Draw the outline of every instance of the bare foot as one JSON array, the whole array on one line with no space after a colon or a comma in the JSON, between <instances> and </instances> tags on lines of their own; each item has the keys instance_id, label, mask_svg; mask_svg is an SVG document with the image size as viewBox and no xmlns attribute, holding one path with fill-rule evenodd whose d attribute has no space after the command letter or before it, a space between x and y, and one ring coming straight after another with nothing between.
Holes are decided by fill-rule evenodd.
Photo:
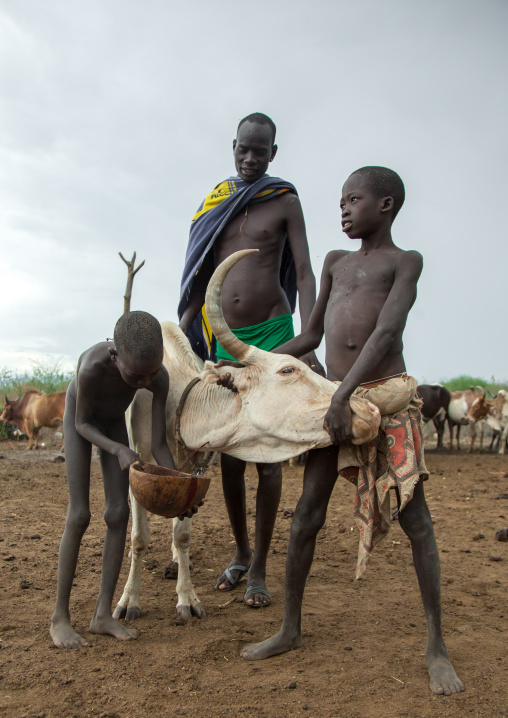
<instances>
[{"instance_id":1,"label":"bare foot","mask_svg":"<svg viewBox=\"0 0 508 718\"><path fill-rule=\"evenodd\" d=\"M431 656L427 658L427 663L430 679L430 689L434 694L443 695L449 695L464 691L464 686L461 680L457 676L453 667L447 657L441 654L436 656Z\"/></svg>"},{"instance_id":2,"label":"bare foot","mask_svg":"<svg viewBox=\"0 0 508 718\"><path fill-rule=\"evenodd\" d=\"M246 660L260 660L286 652L301 647L302 643L302 639L300 635L293 638L286 636L280 630L280 632L262 642L245 646L241 651L240 656Z\"/></svg>"},{"instance_id":3,"label":"bare foot","mask_svg":"<svg viewBox=\"0 0 508 718\"><path fill-rule=\"evenodd\" d=\"M91 633L98 634L112 635L119 640L127 640L136 639L138 636L138 630L127 628L121 624L111 616L100 618L93 616L89 629Z\"/></svg>"},{"instance_id":4,"label":"bare foot","mask_svg":"<svg viewBox=\"0 0 508 718\"><path fill-rule=\"evenodd\" d=\"M71 649L78 648L89 645L73 628L69 620L59 620L51 621L49 632L54 644L59 648Z\"/></svg>"}]
</instances>

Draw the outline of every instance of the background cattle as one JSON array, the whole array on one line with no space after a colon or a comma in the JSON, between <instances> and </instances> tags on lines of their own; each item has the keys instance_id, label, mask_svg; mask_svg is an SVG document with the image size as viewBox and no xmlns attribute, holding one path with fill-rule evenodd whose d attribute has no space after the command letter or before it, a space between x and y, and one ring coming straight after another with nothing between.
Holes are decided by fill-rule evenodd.
<instances>
[{"instance_id":1,"label":"background cattle","mask_svg":"<svg viewBox=\"0 0 508 718\"><path fill-rule=\"evenodd\" d=\"M500 390L496 396L491 399L485 399L485 392L474 400L469 410L467 418L475 424L479 423L480 427L480 450L482 449L483 439L483 423L488 424L500 439L499 444L499 453L504 455L506 448L506 443L508 431L508 392L505 390ZM491 448L494 442L495 435L494 434L491 444Z\"/></svg>"},{"instance_id":2,"label":"background cattle","mask_svg":"<svg viewBox=\"0 0 508 718\"><path fill-rule=\"evenodd\" d=\"M5 396L6 402L0 420L16 425L20 431L27 434L29 438L28 449L38 449L38 433L42 427L56 428L62 425L65 406L65 398L66 392L61 392L45 395L35 390L28 390L20 400L10 400Z\"/></svg>"},{"instance_id":3,"label":"background cattle","mask_svg":"<svg viewBox=\"0 0 508 718\"><path fill-rule=\"evenodd\" d=\"M450 401L451 395L450 391L440 384L435 384L429 385L423 384L418 386L418 394L423 401L422 410L422 415L424 422L428 422L432 420L437 432L437 450L443 450L443 438L447 415L447 412Z\"/></svg>"},{"instance_id":4,"label":"background cattle","mask_svg":"<svg viewBox=\"0 0 508 718\"><path fill-rule=\"evenodd\" d=\"M456 433L457 449L460 450L460 434L461 426L465 425L470 427L471 435L471 441L469 451L470 453L473 448L476 436L476 421L468 416L470 408L475 400L480 397L485 397L485 389L482 387L471 387L464 391L457 391L451 392L451 396L448 408L448 423L450 434L450 449L453 449L453 430L456 426Z\"/></svg>"}]
</instances>

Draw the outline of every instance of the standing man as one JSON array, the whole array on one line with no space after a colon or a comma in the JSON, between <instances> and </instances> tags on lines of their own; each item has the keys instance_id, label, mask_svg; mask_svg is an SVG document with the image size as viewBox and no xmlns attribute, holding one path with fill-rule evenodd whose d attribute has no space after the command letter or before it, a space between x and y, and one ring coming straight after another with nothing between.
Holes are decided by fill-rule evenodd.
<instances>
[{"instance_id":1,"label":"standing man","mask_svg":"<svg viewBox=\"0 0 508 718\"><path fill-rule=\"evenodd\" d=\"M212 336L203 305L208 282L215 268L229 255L243 249L259 249L230 271L223 288L223 311L228 326L245 343L270 351L294 336L292 316L298 291L302 330L306 325L315 302L315 279L311 266L303 213L295 187L282 179L268 176L266 172L277 152L275 123L263 113L253 113L240 121L233 147L237 176L220 183L205 199L193 219L182 281L179 309L180 327L188 336L195 352L204 359L233 360ZM281 494L282 472L280 464L257 464L259 481L257 493L254 552L250 547L246 519L244 461L222 454L221 461L224 496L236 544L236 551L230 564L218 578L215 585L219 591L231 591L248 571L248 581L243 600L247 606L255 608L271 605L271 598L266 586L266 562ZM301 359L308 365L325 374L312 352Z\"/></svg>"}]
</instances>

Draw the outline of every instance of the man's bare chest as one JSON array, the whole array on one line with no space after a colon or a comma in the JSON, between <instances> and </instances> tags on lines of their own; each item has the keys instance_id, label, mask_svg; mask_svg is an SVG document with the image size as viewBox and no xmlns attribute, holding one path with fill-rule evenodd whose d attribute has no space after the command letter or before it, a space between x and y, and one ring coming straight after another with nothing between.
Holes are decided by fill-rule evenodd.
<instances>
[{"instance_id":1,"label":"man's bare chest","mask_svg":"<svg viewBox=\"0 0 508 718\"><path fill-rule=\"evenodd\" d=\"M286 238L286 220L276 199L262 203L249 205L228 223L218 239L218 248L221 253L224 249L229 249L228 254L232 251L245 248L266 248L267 242L276 245Z\"/></svg>"}]
</instances>

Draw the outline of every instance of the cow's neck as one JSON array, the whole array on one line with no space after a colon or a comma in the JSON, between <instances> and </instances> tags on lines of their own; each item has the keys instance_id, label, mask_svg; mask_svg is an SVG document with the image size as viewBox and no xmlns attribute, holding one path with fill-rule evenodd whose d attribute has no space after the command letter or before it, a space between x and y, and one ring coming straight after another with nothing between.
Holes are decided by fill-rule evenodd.
<instances>
[{"instance_id":1,"label":"cow's neck","mask_svg":"<svg viewBox=\"0 0 508 718\"><path fill-rule=\"evenodd\" d=\"M239 395L217 385L204 380L197 383L188 394L181 414L180 431L183 440L189 449L197 449L207 442L211 449L217 449L227 445L230 439L237 431L242 407L242 403Z\"/></svg>"}]
</instances>

